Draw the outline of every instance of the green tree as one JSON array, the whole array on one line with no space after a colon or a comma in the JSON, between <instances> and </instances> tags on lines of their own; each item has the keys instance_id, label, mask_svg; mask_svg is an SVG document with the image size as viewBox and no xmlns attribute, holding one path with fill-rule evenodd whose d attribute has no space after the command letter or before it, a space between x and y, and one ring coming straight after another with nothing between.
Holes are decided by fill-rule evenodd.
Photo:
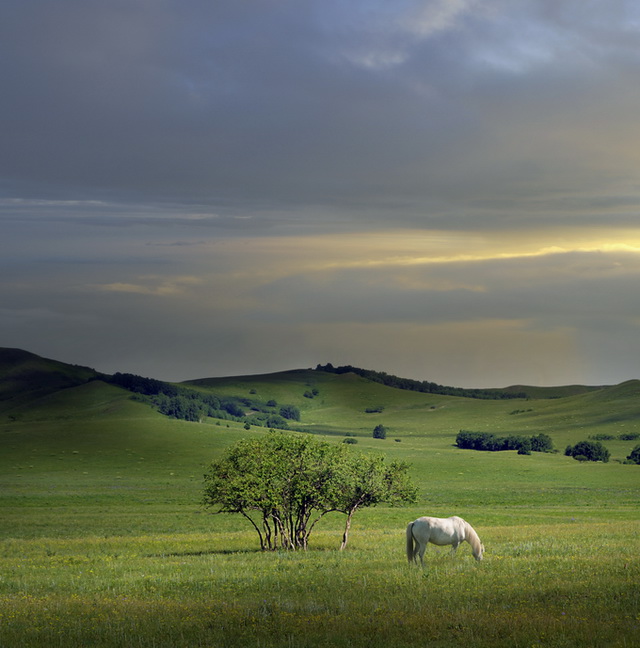
<instances>
[{"instance_id":1,"label":"green tree","mask_svg":"<svg viewBox=\"0 0 640 648\"><path fill-rule=\"evenodd\" d=\"M531 455L532 449L532 444L529 438L523 437L520 442L517 452L521 455Z\"/></svg>"},{"instance_id":2,"label":"green tree","mask_svg":"<svg viewBox=\"0 0 640 648\"><path fill-rule=\"evenodd\" d=\"M343 550L347 544L353 516L358 509L382 503L397 505L404 503L413 503L417 501L418 490L410 481L408 474L408 465L404 462L393 462L387 465L381 456L347 455L344 459L343 470L338 472L339 487L335 492L337 496L333 503L334 509L347 515L340 549Z\"/></svg>"},{"instance_id":3,"label":"green tree","mask_svg":"<svg viewBox=\"0 0 640 648\"><path fill-rule=\"evenodd\" d=\"M610 457L609 451L598 441L588 441L586 440L578 442L575 446L568 446L565 451L565 455L575 457L573 458L584 457L589 461L597 461L608 462Z\"/></svg>"},{"instance_id":4,"label":"green tree","mask_svg":"<svg viewBox=\"0 0 640 648\"><path fill-rule=\"evenodd\" d=\"M634 447L631 452L627 457L627 461L628 460L636 464L640 464L640 444Z\"/></svg>"},{"instance_id":5,"label":"green tree","mask_svg":"<svg viewBox=\"0 0 640 648\"><path fill-rule=\"evenodd\" d=\"M553 442L550 436L541 433L531 437L531 447L532 451L539 452L553 452Z\"/></svg>"},{"instance_id":6,"label":"green tree","mask_svg":"<svg viewBox=\"0 0 640 648\"><path fill-rule=\"evenodd\" d=\"M373 433L373 438L380 439L386 439L387 433L386 427L381 424L379 424L374 428Z\"/></svg>"},{"instance_id":7,"label":"green tree","mask_svg":"<svg viewBox=\"0 0 640 648\"><path fill-rule=\"evenodd\" d=\"M300 412L299 408L293 405L284 405L280 407L279 412L280 416L286 419L298 421L300 420Z\"/></svg>"},{"instance_id":8,"label":"green tree","mask_svg":"<svg viewBox=\"0 0 640 648\"><path fill-rule=\"evenodd\" d=\"M262 550L287 549L306 549L311 532L321 518L329 512L341 512L348 516L342 547L346 544L351 518L357 509L384 501L394 503L414 500L417 491L408 482L406 464L392 464L386 468L382 459L375 460L354 453L344 444L337 445L317 441L311 436L271 432L263 437L243 440L231 447L223 458L211 465L205 477L204 504L217 512L238 513L245 517L257 532Z\"/></svg>"}]
</instances>

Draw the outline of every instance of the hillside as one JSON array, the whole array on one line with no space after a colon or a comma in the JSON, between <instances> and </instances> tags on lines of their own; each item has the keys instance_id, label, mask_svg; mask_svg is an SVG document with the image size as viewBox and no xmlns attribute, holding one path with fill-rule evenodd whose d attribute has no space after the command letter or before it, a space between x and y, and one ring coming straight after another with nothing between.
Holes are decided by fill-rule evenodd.
<instances>
[{"instance_id":1,"label":"hillside","mask_svg":"<svg viewBox=\"0 0 640 648\"><path fill-rule=\"evenodd\" d=\"M248 645L247 637L268 628L261 645L279 645L283 636L310 632L309 619L320 619L323 628L337 629L331 639L313 645L339 645L349 628L365 639L348 645L370 645L369 632L380 633L380 645L396 645L406 638L405 624L412 610L417 637L424 637L425 613L433 623L444 617L437 645L461 645L462 618L470 641L489 635L501 619L512 619L495 634L513 643L514 629L532 629L532 611L540 617L538 637L562 635L563 645L591 645L605 617L612 637L637 634L637 547L640 466L621 463L638 440L622 440L619 435L640 433L640 380L555 398L482 399L393 388L356 374L298 370L266 375L201 379L176 386L126 374L110 376L14 350L0 350L0 557L3 645L129 645L131 636L146 646L229 645ZM345 449L405 462L420 499L414 506L363 508L354 517L348 550L338 551L345 516L333 512L317 522L309 552L261 552L252 525L239 514L213 515L202 506L203 475L237 440L269 434L268 429L250 423L258 406L275 409L286 402L300 411L295 426ZM406 523L422 515L462 516L476 528L486 546L485 561L476 564L465 547L454 558L445 550L429 547L425 569L408 569L404 552ZM515 451L485 452L456 448L455 437L461 429L507 435L548 433L559 452L520 455ZM192 392L213 402L246 404L240 416L183 420L160 412L153 399L190 398ZM594 435L606 436L612 461L583 463L563 454L564 446ZM372 430L379 423L389 430L386 439L373 439ZM434 613L430 594L434 591L444 594ZM316 597L323 596L329 604L321 617Z\"/></svg>"},{"instance_id":2,"label":"hillside","mask_svg":"<svg viewBox=\"0 0 640 648\"><path fill-rule=\"evenodd\" d=\"M606 443L614 459L623 460L637 441L623 440L619 436L640 433L640 381L635 380L609 387L539 388L543 397L522 399L482 399L421 392L391 387L350 372L299 369L271 374L192 380L176 386L142 378L144 384L165 385L167 389L221 402L235 417L222 410L212 410L213 417L202 412L189 420L202 421L207 429L223 425L230 428L260 425L285 427L333 437L352 436L358 443L381 447L370 440L375 425L386 426L389 438L383 446L388 452L397 452L401 446L393 446L394 441L404 443L404 450L427 443L442 450L451 448L459 431L466 430L507 435L548 434L560 452L566 447L590 436L609 437ZM142 418L150 425L172 426L171 418L154 410L138 388L133 388L134 393L123 388L122 375L106 376L88 368L69 365L15 349L0 349L0 421L40 421L39 425L62 420L88 420L106 427L116 414L122 427L122 411L128 412L129 436L134 439ZM260 411L277 413L284 403L299 412L299 420L284 420L278 417L260 422ZM530 394L539 393L527 387Z\"/></svg>"},{"instance_id":3,"label":"hillside","mask_svg":"<svg viewBox=\"0 0 640 648\"><path fill-rule=\"evenodd\" d=\"M7 348L0 348L0 411L26 403L30 402L43 396L64 389L82 384L97 378L99 374L94 370L87 367L82 367L44 358L19 349Z\"/></svg>"},{"instance_id":4,"label":"hillside","mask_svg":"<svg viewBox=\"0 0 640 648\"><path fill-rule=\"evenodd\" d=\"M387 514L401 526L407 515L465 513L510 524L517 519L548 521L559 517L596 516L605 510L609 516L624 515L638 507L638 467L621 463L639 440L622 440L619 435L640 433L640 384L639 380L563 398L546 399L486 400L401 390L370 381L353 373L338 374L312 370L297 370L266 375L202 379L182 386L221 398L292 404L299 409L300 419L291 425L337 444L349 437L354 451L381 453L391 460L407 461L422 498L414 511L390 510ZM267 428L249 424L252 409L234 420L204 417L194 423L162 414L139 394L105 381L111 377L22 352L1 351L0 393L11 396L0 402L0 508L0 535L38 535L53 527L57 536L84 533L84 521L91 517L93 533L100 535L181 531L236 524L201 515L202 476L208 465L238 439L267 433ZM559 453L521 456L514 451L484 452L456 448L455 439L460 429L504 435L549 435ZM564 447L594 435L604 435L611 457L610 463L585 465L563 455ZM374 439L371 432L378 424L387 427L387 439Z\"/></svg>"}]
</instances>

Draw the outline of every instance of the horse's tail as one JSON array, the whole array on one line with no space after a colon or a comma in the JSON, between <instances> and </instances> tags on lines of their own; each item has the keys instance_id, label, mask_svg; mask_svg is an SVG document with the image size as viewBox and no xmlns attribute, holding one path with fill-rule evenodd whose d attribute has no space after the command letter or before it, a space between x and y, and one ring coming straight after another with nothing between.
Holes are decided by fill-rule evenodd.
<instances>
[{"instance_id":1,"label":"horse's tail","mask_svg":"<svg viewBox=\"0 0 640 648\"><path fill-rule=\"evenodd\" d=\"M408 562L411 564L414 559L415 554L414 549L414 545L413 528L414 522L410 522L406 529L406 551Z\"/></svg>"}]
</instances>

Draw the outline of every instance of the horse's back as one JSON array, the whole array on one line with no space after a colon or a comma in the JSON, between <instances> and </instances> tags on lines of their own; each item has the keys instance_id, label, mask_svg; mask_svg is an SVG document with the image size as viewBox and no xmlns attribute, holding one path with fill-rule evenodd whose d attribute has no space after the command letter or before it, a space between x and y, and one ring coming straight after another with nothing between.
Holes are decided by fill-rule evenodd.
<instances>
[{"instance_id":1,"label":"horse's back","mask_svg":"<svg viewBox=\"0 0 640 648\"><path fill-rule=\"evenodd\" d=\"M460 536L461 527L464 522L461 518L454 516L447 518L439 518L427 516L420 517L413 523L414 535L418 534L423 537L425 541L438 545L446 545L456 543L460 539L464 538L464 535Z\"/></svg>"},{"instance_id":2,"label":"horse's back","mask_svg":"<svg viewBox=\"0 0 640 648\"><path fill-rule=\"evenodd\" d=\"M464 520L457 516L453 516L446 518L442 518L427 516L423 516L414 521L414 524L420 523L426 525L431 528L437 528L448 529L459 528L465 524L466 524Z\"/></svg>"}]
</instances>

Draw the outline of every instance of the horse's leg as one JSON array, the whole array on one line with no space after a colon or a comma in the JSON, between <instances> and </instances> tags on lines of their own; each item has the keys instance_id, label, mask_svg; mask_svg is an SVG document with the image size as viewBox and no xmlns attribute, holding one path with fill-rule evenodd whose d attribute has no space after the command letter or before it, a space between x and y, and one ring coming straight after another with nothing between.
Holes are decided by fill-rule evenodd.
<instances>
[{"instance_id":1,"label":"horse's leg","mask_svg":"<svg viewBox=\"0 0 640 648\"><path fill-rule=\"evenodd\" d=\"M429 541L428 536L424 540L424 541L419 543L419 554L420 562L423 569L424 567L424 555Z\"/></svg>"},{"instance_id":2,"label":"horse's leg","mask_svg":"<svg viewBox=\"0 0 640 648\"><path fill-rule=\"evenodd\" d=\"M422 568L424 568L424 555L426 547L426 542L425 544L420 546L419 553L420 563Z\"/></svg>"},{"instance_id":3,"label":"horse's leg","mask_svg":"<svg viewBox=\"0 0 640 648\"><path fill-rule=\"evenodd\" d=\"M450 556L453 557L456 555L457 549L460 543L461 542L453 542L452 545L451 549Z\"/></svg>"}]
</instances>

